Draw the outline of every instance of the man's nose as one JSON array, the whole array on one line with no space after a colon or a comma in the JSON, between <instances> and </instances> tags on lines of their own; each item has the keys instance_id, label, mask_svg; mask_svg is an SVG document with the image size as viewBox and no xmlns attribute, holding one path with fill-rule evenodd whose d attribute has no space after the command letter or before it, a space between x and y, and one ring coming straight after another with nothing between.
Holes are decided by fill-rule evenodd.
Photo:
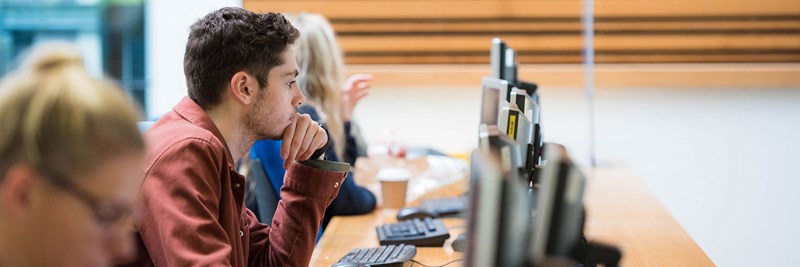
<instances>
[{"instance_id":1,"label":"man's nose","mask_svg":"<svg viewBox=\"0 0 800 267\"><path fill-rule=\"evenodd\" d=\"M304 95L300 89L299 86L297 86L294 100L295 100L293 104L295 105L293 106L298 106L302 104L306 99Z\"/></svg>"}]
</instances>

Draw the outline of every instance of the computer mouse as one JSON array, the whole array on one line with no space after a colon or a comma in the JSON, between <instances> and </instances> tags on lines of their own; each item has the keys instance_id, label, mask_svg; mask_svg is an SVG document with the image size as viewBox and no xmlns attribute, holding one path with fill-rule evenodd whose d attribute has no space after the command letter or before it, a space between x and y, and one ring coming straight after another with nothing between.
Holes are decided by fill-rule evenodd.
<instances>
[{"instance_id":1,"label":"computer mouse","mask_svg":"<svg viewBox=\"0 0 800 267\"><path fill-rule=\"evenodd\" d=\"M453 250L459 252L463 252L466 250L467 244L467 239L465 234L459 234L454 240L451 245L452 245Z\"/></svg>"},{"instance_id":2,"label":"computer mouse","mask_svg":"<svg viewBox=\"0 0 800 267\"><path fill-rule=\"evenodd\" d=\"M401 221L406 220L417 218L421 219L427 217L435 218L438 217L435 213L419 207L406 207L408 208L403 208L398 211L397 216L397 220Z\"/></svg>"}]
</instances>

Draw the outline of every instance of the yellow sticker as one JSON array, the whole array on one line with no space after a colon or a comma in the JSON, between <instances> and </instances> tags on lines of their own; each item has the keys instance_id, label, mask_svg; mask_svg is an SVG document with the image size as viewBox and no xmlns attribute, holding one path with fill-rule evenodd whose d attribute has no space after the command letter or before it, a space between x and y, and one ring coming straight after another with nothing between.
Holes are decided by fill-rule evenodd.
<instances>
[{"instance_id":1,"label":"yellow sticker","mask_svg":"<svg viewBox=\"0 0 800 267\"><path fill-rule=\"evenodd\" d=\"M509 117L508 128L507 132L509 137L515 140L516 140L515 133L517 115L510 115Z\"/></svg>"}]
</instances>

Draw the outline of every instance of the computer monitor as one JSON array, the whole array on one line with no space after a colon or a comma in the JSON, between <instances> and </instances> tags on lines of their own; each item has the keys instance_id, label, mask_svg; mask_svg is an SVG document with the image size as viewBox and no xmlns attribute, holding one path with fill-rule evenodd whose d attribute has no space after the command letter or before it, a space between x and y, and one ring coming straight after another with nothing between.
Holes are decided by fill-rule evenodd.
<instances>
[{"instance_id":1,"label":"computer monitor","mask_svg":"<svg viewBox=\"0 0 800 267\"><path fill-rule=\"evenodd\" d=\"M481 117L479 124L498 125L501 107L503 102L508 102L508 96L505 95L510 93L510 87L507 81L488 77L484 77L482 80L482 94Z\"/></svg>"},{"instance_id":2,"label":"computer monitor","mask_svg":"<svg viewBox=\"0 0 800 267\"><path fill-rule=\"evenodd\" d=\"M533 178L534 169L540 167L541 163L540 157L541 147L539 116L540 112L539 105L523 90L516 88L513 89L511 98L527 120L519 125L524 128L517 134L524 132L524 138L522 138L521 148L525 153L526 166L525 167L529 172L529 177Z\"/></svg>"},{"instance_id":3,"label":"computer monitor","mask_svg":"<svg viewBox=\"0 0 800 267\"><path fill-rule=\"evenodd\" d=\"M496 125L487 125L483 124L479 126L479 148L488 151L493 151L497 150L495 153L499 155L503 155L503 157L498 157L503 161L501 161L504 172L518 171L523 168L525 163L520 152L518 143L504 133L500 131Z\"/></svg>"},{"instance_id":4,"label":"computer monitor","mask_svg":"<svg viewBox=\"0 0 800 267\"><path fill-rule=\"evenodd\" d=\"M540 103L540 101L538 93L538 86L536 83L519 80L517 79L515 83L515 86L520 89L524 90L538 103Z\"/></svg>"},{"instance_id":5,"label":"computer monitor","mask_svg":"<svg viewBox=\"0 0 800 267\"><path fill-rule=\"evenodd\" d=\"M518 65L516 59L516 52L503 41L499 38L492 38L492 46L490 50L490 59L491 77L506 80L512 83L516 84L517 78L517 71Z\"/></svg>"},{"instance_id":6,"label":"computer monitor","mask_svg":"<svg viewBox=\"0 0 800 267\"><path fill-rule=\"evenodd\" d=\"M595 242L589 242L582 238L585 218L583 202L583 196L586 180L582 172L572 162L568 156L565 148L560 145L548 143L545 148L545 160L548 164L543 167L539 177L540 181L536 198L530 242L529 246L528 261L534 265L547 265L542 262L551 263L551 259L556 258L573 260L586 265L602 264L606 266L617 266L622 256L622 252L617 247Z\"/></svg>"},{"instance_id":7,"label":"computer monitor","mask_svg":"<svg viewBox=\"0 0 800 267\"><path fill-rule=\"evenodd\" d=\"M533 125L527 115L515 104L504 104L501 110L500 120L498 123L499 130L509 136L517 144L521 159L523 162L523 167L528 166L529 153L531 145Z\"/></svg>"},{"instance_id":8,"label":"computer monitor","mask_svg":"<svg viewBox=\"0 0 800 267\"><path fill-rule=\"evenodd\" d=\"M492 38L492 45L490 51L490 58L491 78L502 79L506 77L506 70L505 66L506 58L505 60L507 45L499 38Z\"/></svg>"},{"instance_id":9,"label":"computer monitor","mask_svg":"<svg viewBox=\"0 0 800 267\"><path fill-rule=\"evenodd\" d=\"M481 126L484 138L481 147L472 152L469 196L470 200L470 207L468 211L467 234L467 249L465 253L465 266L524 266L527 260L526 256L529 236L531 217L531 208L527 190L521 183L517 172L510 168L514 144L507 136L500 134L495 130L493 135L487 132L491 127Z\"/></svg>"},{"instance_id":10,"label":"computer monitor","mask_svg":"<svg viewBox=\"0 0 800 267\"><path fill-rule=\"evenodd\" d=\"M531 141L532 147L530 160L532 169L530 170L535 174L536 168L540 167L543 162L541 157L543 148L544 141L542 136L541 125L541 114L542 112L539 95L536 91L538 87L536 84L529 83L522 81L518 81L518 84L512 89L512 99L529 118L532 124L532 132ZM536 175L531 175L531 177L535 179Z\"/></svg>"},{"instance_id":11,"label":"computer monitor","mask_svg":"<svg viewBox=\"0 0 800 267\"><path fill-rule=\"evenodd\" d=\"M548 257L575 258L574 252L580 244L584 221L582 200L585 183L585 178L579 169L574 166L570 160L564 147L560 145L548 144L545 157L548 164L543 168L539 178L539 185L534 214L534 220L530 249L531 262L535 263L544 260Z\"/></svg>"}]
</instances>

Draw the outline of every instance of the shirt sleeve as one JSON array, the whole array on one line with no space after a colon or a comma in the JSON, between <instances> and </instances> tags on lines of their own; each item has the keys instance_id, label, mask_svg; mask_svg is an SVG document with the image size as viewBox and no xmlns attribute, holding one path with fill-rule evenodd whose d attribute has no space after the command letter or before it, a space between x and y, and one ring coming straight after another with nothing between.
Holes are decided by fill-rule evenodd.
<instances>
[{"instance_id":1,"label":"shirt sleeve","mask_svg":"<svg viewBox=\"0 0 800 267\"><path fill-rule=\"evenodd\" d=\"M271 228L259 223L249 223L250 252L248 261L250 266L308 266L315 245L317 232L322 222L324 211L336 197L345 179L345 175L349 169L348 164L317 160L309 160L292 164L286 174L284 185L281 189L282 199L279 203L273 219ZM256 221L255 217L248 209L247 220L252 222Z\"/></svg>"},{"instance_id":2,"label":"shirt sleeve","mask_svg":"<svg viewBox=\"0 0 800 267\"><path fill-rule=\"evenodd\" d=\"M218 151L208 140L196 139L184 139L161 153L148 171L135 207L139 232L155 266L230 266L229 257L232 250L224 228L218 223L221 189L220 174L224 165L218 160L224 151Z\"/></svg>"},{"instance_id":3,"label":"shirt sleeve","mask_svg":"<svg viewBox=\"0 0 800 267\"><path fill-rule=\"evenodd\" d=\"M352 172L350 172L341 189L339 195L331 204L326 211L324 223L323 227L326 227L328 221L335 215L355 215L368 213L375 209L376 205L376 199L373 193L367 189L356 184L352 176Z\"/></svg>"}]
</instances>

